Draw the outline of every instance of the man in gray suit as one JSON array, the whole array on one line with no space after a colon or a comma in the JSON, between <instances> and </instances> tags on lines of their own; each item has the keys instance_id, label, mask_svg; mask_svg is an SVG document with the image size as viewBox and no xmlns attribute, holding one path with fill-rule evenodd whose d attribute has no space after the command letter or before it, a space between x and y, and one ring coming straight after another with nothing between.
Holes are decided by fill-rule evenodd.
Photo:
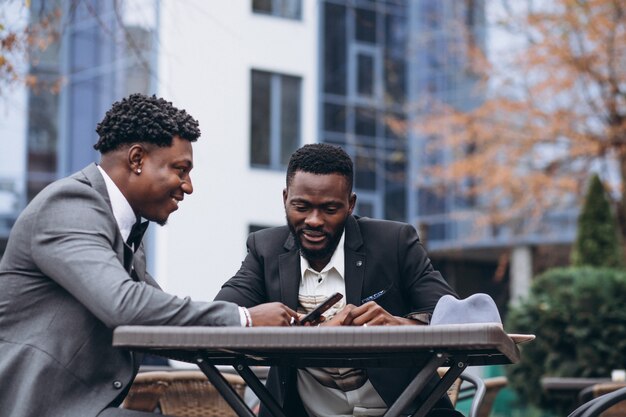
<instances>
[{"instance_id":1,"label":"man in gray suit","mask_svg":"<svg viewBox=\"0 0 626 417\"><path fill-rule=\"evenodd\" d=\"M413 227L404 223L364 218L351 215L357 199L353 191L353 162L341 147L325 144L310 144L299 149L290 157L283 196L287 225L258 231L250 235L247 242L248 253L239 270L222 288L215 299L235 302L250 307L271 301L282 302L301 313L306 313L335 291L346 296L328 312L328 319L320 325L370 326L375 325L425 325L439 298L447 294L457 296L438 271L434 269ZM310 368L297 370L284 367L275 367L270 370L267 387L290 416L324 417L329 416L381 416L398 397L419 370L413 367L356 369ZM446 397L438 402L429 417L460 416ZM407 413L411 412L424 399L418 398ZM262 407L260 416L269 416Z\"/></svg>"},{"instance_id":2,"label":"man in gray suit","mask_svg":"<svg viewBox=\"0 0 626 417\"><path fill-rule=\"evenodd\" d=\"M99 140L94 147L102 153L100 165L92 164L71 176L53 183L33 199L14 224L0 267L0 416L22 417L61 416L141 416L150 414L119 409L139 366L140 356L112 346L112 330L119 325L177 325L238 326L287 325L297 313L278 302L245 309L229 302L196 302L164 293L147 271L141 237L147 223L140 223L141 218L163 225L185 196L194 192L189 174L193 166L192 144L200 135L197 120L163 99L135 94L113 105L97 128Z\"/></svg>"}]
</instances>

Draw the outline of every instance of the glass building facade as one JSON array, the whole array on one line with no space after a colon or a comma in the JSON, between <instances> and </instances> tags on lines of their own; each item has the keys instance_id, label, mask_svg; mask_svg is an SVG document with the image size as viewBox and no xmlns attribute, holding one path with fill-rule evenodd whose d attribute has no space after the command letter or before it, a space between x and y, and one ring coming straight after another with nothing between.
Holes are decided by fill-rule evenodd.
<instances>
[{"instance_id":1,"label":"glass building facade","mask_svg":"<svg viewBox=\"0 0 626 417\"><path fill-rule=\"evenodd\" d=\"M154 79L156 4L141 10L123 9L122 3L103 0L73 1L69 0L53 2L38 0L32 2L32 11L60 9L62 18L58 31L60 41L44 51L31 68L31 75L47 81L46 85L60 82L61 90L37 89L29 91L27 142L27 197L28 201L52 181L72 173L97 160L98 155L92 146L97 140L95 128L113 102L133 92L149 93L154 89L150 82ZM32 19L40 18L41 14L33 13Z\"/></svg>"},{"instance_id":2,"label":"glass building facade","mask_svg":"<svg viewBox=\"0 0 626 417\"><path fill-rule=\"evenodd\" d=\"M440 194L441 184L434 183L422 174L424 168L445 162L449 151L429 146L433 139L421 136L412 128L429 109L420 105L425 99L436 100L462 108L474 106L482 99L470 93L476 80L466 69L468 57L466 42L484 43L484 4L480 1L407 1L403 0L373 1L341 1L327 0L321 4L322 70L320 112L322 116L320 137L326 142L341 145L350 153L355 162L355 188L358 195L357 211L360 215L408 222L421 225L428 230L429 243L458 238L456 225L449 217L455 211L472 205L449 189Z\"/></svg>"},{"instance_id":3,"label":"glass building facade","mask_svg":"<svg viewBox=\"0 0 626 417\"><path fill-rule=\"evenodd\" d=\"M410 216L408 212L408 187L407 174L410 167L407 158L409 154L407 133L393 128L394 124L389 121L406 121L407 112L410 34L408 16L410 7L407 1L371 2L323 1L321 5L320 17L321 51L320 139L325 142L340 145L352 156L355 163L355 189L358 194L357 212L364 216L406 221Z\"/></svg>"},{"instance_id":4,"label":"glass building facade","mask_svg":"<svg viewBox=\"0 0 626 417\"><path fill-rule=\"evenodd\" d=\"M25 193L18 197L14 215L3 216L0 231L0 255L4 249L12 223L28 202L47 185L57 179L68 175L97 160L99 154L91 147L97 140L95 128L113 102L133 92L148 93L154 92L156 47L157 2L114 2L106 0L32 0L30 10L30 24L36 27L39 20L59 16L54 21L55 26L49 33L59 39L43 50L34 50L28 76L37 81L28 91L27 103Z\"/></svg>"},{"instance_id":5,"label":"glass building facade","mask_svg":"<svg viewBox=\"0 0 626 417\"><path fill-rule=\"evenodd\" d=\"M355 190L358 195L356 214L407 222L418 227L432 257L445 262L443 252L454 249L486 248L491 267L517 236L506 230L481 231L477 240L472 212L478 210L478 204L465 196L463 191L428 176L428 167L447 164L452 158L472 149L445 149L437 137L426 137L415 128L429 113L428 101L437 101L466 110L481 103L477 77L470 69L471 47L484 48L487 42L485 0L316 0L318 50L306 51L317 58L319 72L317 95L306 93L310 78L276 67L251 66L245 70L250 81L248 151L242 156L255 171L282 172L290 154L309 136L303 115L308 105L318 105L316 140L343 146L355 162ZM61 79L60 93L39 89L28 91L26 194L16 212L47 184L97 160L95 127L113 102L133 92L150 93L156 91L157 34L159 1L57 0L33 0L31 10L43 12L61 8L60 41L39 54L30 74L51 84ZM298 26L308 20L306 3L299 0L254 0L241 5L261 21ZM555 213L554 224L562 241L572 240L576 216ZM545 241L545 236L537 235L531 243ZM476 275L486 275L479 265ZM461 221L459 214L471 214Z\"/></svg>"}]
</instances>

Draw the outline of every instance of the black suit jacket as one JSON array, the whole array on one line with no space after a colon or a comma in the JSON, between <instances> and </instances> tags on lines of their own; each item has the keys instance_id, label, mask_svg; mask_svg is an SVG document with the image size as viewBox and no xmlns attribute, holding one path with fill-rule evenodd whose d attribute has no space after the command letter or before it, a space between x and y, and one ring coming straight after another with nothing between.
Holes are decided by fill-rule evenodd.
<instances>
[{"instance_id":1,"label":"black suit jacket","mask_svg":"<svg viewBox=\"0 0 626 417\"><path fill-rule=\"evenodd\" d=\"M349 216L345 228L345 269L346 303L361 305L361 299L386 289L386 293L375 301L393 315L402 316L415 312L431 312L441 296L448 294L456 295L439 273L432 266L414 228L409 224ZM224 284L216 299L234 302L242 306L250 307L266 302L279 301L295 310L298 305L298 292L301 275L299 251L287 226L260 230L251 234L247 242L248 253L237 274ZM367 372L371 382L387 405L393 403L418 370L413 368L369 368ZM297 393L295 371L287 368L271 369L267 387L285 408L288 416L306 416ZM449 402L445 402L439 406L448 406Z\"/></svg>"}]
</instances>

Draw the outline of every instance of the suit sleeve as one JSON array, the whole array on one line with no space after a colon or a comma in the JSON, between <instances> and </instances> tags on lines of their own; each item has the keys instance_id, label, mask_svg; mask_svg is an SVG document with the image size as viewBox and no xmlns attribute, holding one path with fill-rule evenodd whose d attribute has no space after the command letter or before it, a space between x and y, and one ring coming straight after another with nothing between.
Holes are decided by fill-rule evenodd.
<instances>
[{"instance_id":1,"label":"suit sleeve","mask_svg":"<svg viewBox=\"0 0 626 417\"><path fill-rule=\"evenodd\" d=\"M265 286L264 259L257 251L256 242L256 233L251 233L247 240L247 254L238 272L224 284L214 300L230 301L245 307L252 307L267 302L267 298Z\"/></svg>"},{"instance_id":2,"label":"suit sleeve","mask_svg":"<svg viewBox=\"0 0 626 417\"><path fill-rule=\"evenodd\" d=\"M400 229L398 236L399 241L397 246L399 251L398 255L400 268L399 274L402 278L403 290L408 296L409 307L412 313L421 312L432 312L438 300L444 295L448 294L458 297L454 291L444 279L439 271L435 270L415 230L412 226L405 224Z\"/></svg>"},{"instance_id":3,"label":"suit sleeve","mask_svg":"<svg viewBox=\"0 0 626 417\"><path fill-rule=\"evenodd\" d=\"M31 251L34 262L43 273L67 291L108 327L112 328L122 325L193 325L240 326L239 312L235 304L224 302L194 302L187 298L180 298L166 293L148 284L132 280L120 262L114 249L114 242L117 235L117 225L102 197L89 186L77 185L51 195L41 207L34 221L34 232L31 238Z\"/></svg>"}]
</instances>

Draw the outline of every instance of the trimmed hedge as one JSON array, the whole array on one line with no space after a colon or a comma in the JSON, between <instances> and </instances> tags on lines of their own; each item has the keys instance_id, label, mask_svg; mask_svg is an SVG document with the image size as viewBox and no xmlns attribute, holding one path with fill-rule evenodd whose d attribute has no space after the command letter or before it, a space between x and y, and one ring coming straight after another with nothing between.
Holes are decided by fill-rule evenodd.
<instances>
[{"instance_id":1,"label":"trimmed hedge","mask_svg":"<svg viewBox=\"0 0 626 417\"><path fill-rule=\"evenodd\" d=\"M537 337L534 341L520 346L522 352L520 364L507 367L507 375L512 387L516 390L522 401L527 401L537 406L565 415L576 407L575 398L550 397L542 390L540 379L545 376L560 377L609 377L612 369L626 369L626 272L618 269L585 267L554 268L535 278L529 296L520 305L510 308L506 323L506 330L511 333L534 333Z\"/></svg>"}]
</instances>

